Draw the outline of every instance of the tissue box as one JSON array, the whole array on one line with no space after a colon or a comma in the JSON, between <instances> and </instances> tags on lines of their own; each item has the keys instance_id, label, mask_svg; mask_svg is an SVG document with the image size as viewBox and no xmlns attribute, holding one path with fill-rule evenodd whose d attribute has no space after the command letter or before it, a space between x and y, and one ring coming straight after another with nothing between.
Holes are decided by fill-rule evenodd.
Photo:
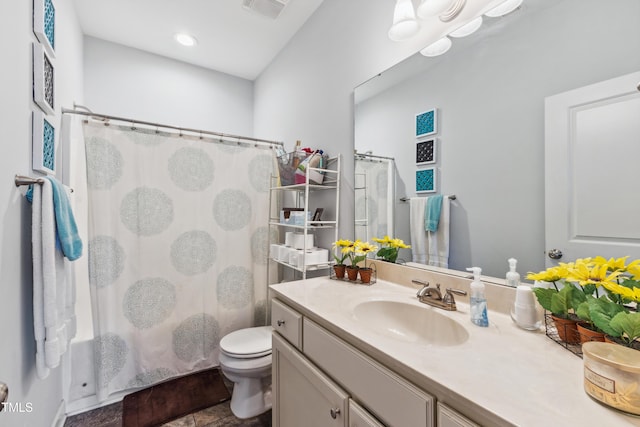
<instances>
[{"instance_id":1,"label":"tissue box","mask_svg":"<svg viewBox=\"0 0 640 427\"><path fill-rule=\"evenodd\" d=\"M280 212L280 223L283 224L292 224L291 213L294 212L302 212L304 208L283 208Z\"/></svg>"},{"instance_id":2,"label":"tissue box","mask_svg":"<svg viewBox=\"0 0 640 427\"><path fill-rule=\"evenodd\" d=\"M305 216L307 220L307 221L311 221L312 215L310 211L291 211L288 223L289 225L293 225L304 226L305 224Z\"/></svg>"}]
</instances>

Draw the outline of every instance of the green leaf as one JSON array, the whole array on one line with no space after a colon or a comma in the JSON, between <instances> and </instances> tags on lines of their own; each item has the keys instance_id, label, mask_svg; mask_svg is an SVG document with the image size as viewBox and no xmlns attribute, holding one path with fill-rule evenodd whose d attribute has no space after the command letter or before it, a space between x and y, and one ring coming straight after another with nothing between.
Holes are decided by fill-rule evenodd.
<instances>
[{"instance_id":1,"label":"green leaf","mask_svg":"<svg viewBox=\"0 0 640 427\"><path fill-rule=\"evenodd\" d=\"M586 321L590 323L592 323L589 307L588 301L585 301L578 305L578 306L576 310L575 311L579 318Z\"/></svg>"},{"instance_id":2,"label":"green leaf","mask_svg":"<svg viewBox=\"0 0 640 427\"><path fill-rule=\"evenodd\" d=\"M620 337L622 334L611 326L611 321L613 317L620 313L625 311L624 307L609 300L605 295L597 299L593 298L588 301L591 320L598 329L607 334L616 337Z\"/></svg>"},{"instance_id":3,"label":"green leaf","mask_svg":"<svg viewBox=\"0 0 640 427\"><path fill-rule=\"evenodd\" d=\"M552 312L551 305L552 296L558 292L558 291L554 289L538 288L534 288L534 292L539 303L545 310Z\"/></svg>"},{"instance_id":4,"label":"green leaf","mask_svg":"<svg viewBox=\"0 0 640 427\"><path fill-rule=\"evenodd\" d=\"M551 313L565 317L572 310L579 306L580 303L584 302L586 298L583 293L574 286L570 284L567 284L558 292L552 295L551 300Z\"/></svg>"},{"instance_id":5,"label":"green leaf","mask_svg":"<svg viewBox=\"0 0 640 427\"><path fill-rule=\"evenodd\" d=\"M636 312L632 313L620 312L611 319L610 325L612 329L619 333L619 334L626 342L632 342L640 337L640 313Z\"/></svg>"}]
</instances>

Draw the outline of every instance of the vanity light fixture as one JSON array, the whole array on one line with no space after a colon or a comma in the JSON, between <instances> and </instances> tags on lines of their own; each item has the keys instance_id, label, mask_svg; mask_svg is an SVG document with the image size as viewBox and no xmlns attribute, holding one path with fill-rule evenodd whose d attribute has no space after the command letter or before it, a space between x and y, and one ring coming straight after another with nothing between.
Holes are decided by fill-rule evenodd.
<instances>
[{"instance_id":1,"label":"vanity light fixture","mask_svg":"<svg viewBox=\"0 0 640 427\"><path fill-rule=\"evenodd\" d=\"M516 9L522 4L523 0L507 0L485 13L486 16L491 17L498 17L503 16L510 13Z\"/></svg>"},{"instance_id":2,"label":"vanity light fixture","mask_svg":"<svg viewBox=\"0 0 640 427\"><path fill-rule=\"evenodd\" d=\"M197 43L197 39L193 36L189 34L185 33L177 33L174 35L174 39L180 44L184 46L191 47L196 45Z\"/></svg>"},{"instance_id":3,"label":"vanity light fixture","mask_svg":"<svg viewBox=\"0 0 640 427\"><path fill-rule=\"evenodd\" d=\"M439 56L447 52L451 47L452 43L450 39L446 36L436 41L423 49L419 52L424 56L431 57Z\"/></svg>"},{"instance_id":4,"label":"vanity light fixture","mask_svg":"<svg viewBox=\"0 0 640 427\"><path fill-rule=\"evenodd\" d=\"M472 34L476 31L481 27L483 21L482 16L478 16L478 17L472 20L466 24L450 33L449 32L449 36L457 38L465 37Z\"/></svg>"},{"instance_id":5,"label":"vanity light fixture","mask_svg":"<svg viewBox=\"0 0 640 427\"><path fill-rule=\"evenodd\" d=\"M388 33L389 38L394 41L400 41L408 39L417 33L420 29L420 25L416 19L414 8L411 0L397 0L394 11L394 16L393 23Z\"/></svg>"},{"instance_id":6,"label":"vanity light fixture","mask_svg":"<svg viewBox=\"0 0 640 427\"><path fill-rule=\"evenodd\" d=\"M442 22L448 22L457 17L464 7L466 3L466 0L422 0L417 10L418 16L422 19L426 19L431 16L438 16Z\"/></svg>"}]
</instances>

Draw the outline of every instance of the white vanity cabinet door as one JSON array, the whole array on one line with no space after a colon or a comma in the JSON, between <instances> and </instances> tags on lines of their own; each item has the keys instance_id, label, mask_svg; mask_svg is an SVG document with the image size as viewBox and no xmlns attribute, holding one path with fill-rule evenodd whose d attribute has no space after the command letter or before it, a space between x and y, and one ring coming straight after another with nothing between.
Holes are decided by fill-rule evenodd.
<instances>
[{"instance_id":1,"label":"white vanity cabinet door","mask_svg":"<svg viewBox=\"0 0 640 427\"><path fill-rule=\"evenodd\" d=\"M277 334L273 334L273 351L272 355L273 371L273 383L274 403L272 417L274 427L329 427L338 426L347 427L348 413L348 395Z\"/></svg>"},{"instance_id":2,"label":"white vanity cabinet door","mask_svg":"<svg viewBox=\"0 0 640 427\"><path fill-rule=\"evenodd\" d=\"M368 412L354 401L350 399L349 402L349 427L384 427L384 425L380 423Z\"/></svg>"},{"instance_id":3,"label":"white vanity cabinet door","mask_svg":"<svg viewBox=\"0 0 640 427\"><path fill-rule=\"evenodd\" d=\"M302 316L301 314L285 305L276 299L273 299L271 303L272 310L271 313L271 322L274 329L295 347L300 350L302 350Z\"/></svg>"},{"instance_id":4,"label":"white vanity cabinet door","mask_svg":"<svg viewBox=\"0 0 640 427\"><path fill-rule=\"evenodd\" d=\"M480 427L479 425L473 422L467 418L458 413L458 412L439 402L438 401L437 408L437 427Z\"/></svg>"},{"instance_id":5,"label":"white vanity cabinet door","mask_svg":"<svg viewBox=\"0 0 640 427\"><path fill-rule=\"evenodd\" d=\"M305 356L344 387L354 399L366 406L376 418L386 425L396 427L432 427L434 423L434 413L435 399L367 356L308 319L303 318L303 348Z\"/></svg>"}]
</instances>

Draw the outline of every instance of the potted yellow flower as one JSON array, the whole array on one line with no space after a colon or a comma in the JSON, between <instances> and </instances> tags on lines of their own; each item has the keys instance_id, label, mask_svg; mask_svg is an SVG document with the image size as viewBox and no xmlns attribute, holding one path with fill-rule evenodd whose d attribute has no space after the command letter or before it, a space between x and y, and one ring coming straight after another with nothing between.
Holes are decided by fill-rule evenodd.
<instances>
[{"instance_id":1,"label":"potted yellow flower","mask_svg":"<svg viewBox=\"0 0 640 427\"><path fill-rule=\"evenodd\" d=\"M381 245L381 246L377 253L378 258L388 262L395 263L397 259L399 253L399 249L407 249L412 247L404 243L403 240L396 238L392 238L386 235L382 238L373 238L373 240Z\"/></svg>"},{"instance_id":2,"label":"potted yellow flower","mask_svg":"<svg viewBox=\"0 0 640 427\"><path fill-rule=\"evenodd\" d=\"M350 245L343 248L341 252L346 253L351 265L347 265L346 270L348 279L353 281L357 280L358 272L359 268L357 264L366 259L368 253L373 251L378 248L371 245L367 242L363 242L360 240L356 240Z\"/></svg>"},{"instance_id":3,"label":"potted yellow flower","mask_svg":"<svg viewBox=\"0 0 640 427\"><path fill-rule=\"evenodd\" d=\"M620 313L628 313L630 309L623 304L631 302L636 295L634 289L640 287L635 279L640 277L639 260L626 265L627 257L606 259L602 257L579 259L571 263L563 263L538 273L528 273L527 279L553 283L553 288L539 288L533 289L538 301L545 310L550 311L561 339L569 343L578 343L581 335L587 336L589 331L589 337L582 340L603 340L605 336L594 338L589 330L618 337L622 335L627 337L640 335L640 327L637 335L632 331L622 332L619 328L616 332L611 326L612 319ZM627 319L623 324L629 326L628 318L622 316L618 319ZM640 288L636 297L640 300ZM575 326L567 323L576 322Z\"/></svg>"},{"instance_id":4,"label":"potted yellow flower","mask_svg":"<svg viewBox=\"0 0 640 427\"><path fill-rule=\"evenodd\" d=\"M366 259L368 255L376 250L378 247L367 242L361 242L357 246L356 251L358 260L356 263L365 260L365 266L358 269L358 272L360 276L362 283L370 283L371 279L372 271L371 267L366 267Z\"/></svg>"},{"instance_id":5,"label":"potted yellow flower","mask_svg":"<svg viewBox=\"0 0 640 427\"><path fill-rule=\"evenodd\" d=\"M337 278L341 279L344 278L346 266L345 261L348 256L350 249L349 248L353 246L354 242L350 240L341 239L333 243L334 254L333 255L336 263L333 267ZM337 248L339 256L335 252Z\"/></svg>"}]
</instances>

